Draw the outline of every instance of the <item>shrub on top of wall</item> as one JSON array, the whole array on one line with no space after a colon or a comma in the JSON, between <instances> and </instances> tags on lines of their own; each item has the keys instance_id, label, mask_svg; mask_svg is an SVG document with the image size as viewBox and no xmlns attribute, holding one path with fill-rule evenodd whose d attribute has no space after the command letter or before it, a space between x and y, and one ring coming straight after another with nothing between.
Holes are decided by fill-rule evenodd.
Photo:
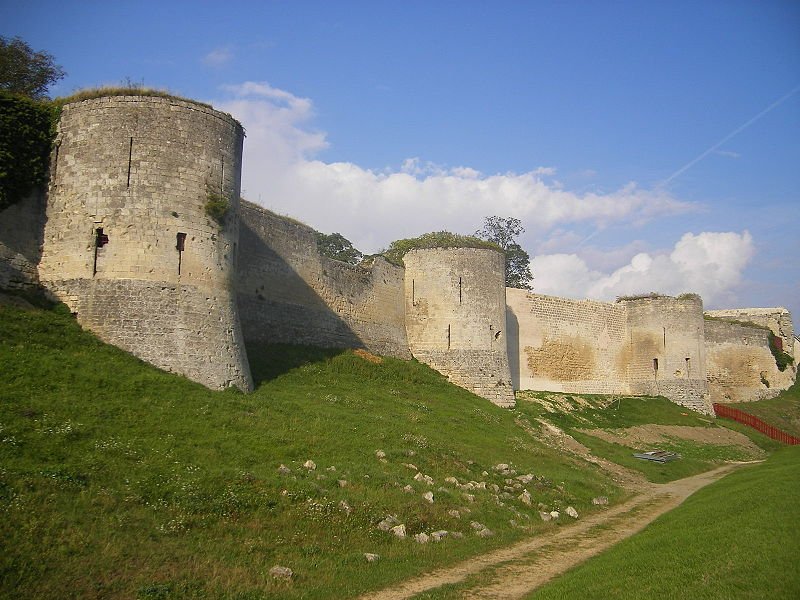
<instances>
[{"instance_id":1,"label":"shrub on top of wall","mask_svg":"<svg viewBox=\"0 0 800 600\"><path fill-rule=\"evenodd\" d=\"M397 240L391 243L388 249L380 253L390 262L397 265L403 266L403 256L412 249L439 248L475 248L492 249L503 253L502 248L496 244L471 236L466 236L445 231L427 233L415 238Z\"/></svg>"},{"instance_id":2,"label":"shrub on top of wall","mask_svg":"<svg viewBox=\"0 0 800 600\"><path fill-rule=\"evenodd\" d=\"M52 103L45 101L39 101L3 92L0 96L0 172L0 211L24 198L37 186L43 185L47 181L48 162L54 136L58 112Z\"/></svg>"}]
</instances>

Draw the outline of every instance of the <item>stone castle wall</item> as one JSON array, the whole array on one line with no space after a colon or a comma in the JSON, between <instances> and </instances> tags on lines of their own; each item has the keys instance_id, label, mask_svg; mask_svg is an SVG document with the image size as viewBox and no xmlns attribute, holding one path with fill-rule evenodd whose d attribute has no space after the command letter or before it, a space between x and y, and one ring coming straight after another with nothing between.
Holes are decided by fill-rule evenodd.
<instances>
[{"instance_id":1,"label":"stone castle wall","mask_svg":"<svg viewBox=\"0 0 800 600\"><path fill-rule=\"evenodd\" d=\"M409 346L414 357L448 376L451 381L501 406L514 406L514 397L507 352L506 337L505 259L502 253L489 249L463 248L413 249L405 255L405 320Z\"/></svg>"},{"instance_id":2,"label":"stone castle wall","mask_svg":"<svg viewBox=\"0 0 800 600\"><path fill-rule=\"evenodd\" d=\"M775 397L783 390L791 386L795 378L795 367L789 366L783 371L779 370L769 346L768 332L764 329L716 319L705 320L706 367L710 397L713 402L740 402L765 399ZM715 313L723 311L708 311Z\"/></svg>"},{"instance_id":3,"label":"stone castle wall","mask_svg":"<svg viewBox=\"0 0 800 600\"><path fill-rule=\"evenodd\" d=\"M504 257L493 249L416 249L405 255L405 270L377 257L368 268L346 264L319 255L314 230L239 199L243 130L231 116L192 102L156 97L118 96L65 105L52 157L49 193L37 192L0 214L0 288L23 288L39 283L70 307L81 323L104 339L159 367L182 374L209 387L252 389L244 340L361 348L401 358L416 357L449 377L451 381L502 406L514 406L513 389L540 389L576 393L659 394L699 411L710 412L710 400L745 400L769 397L794 382L796 368L778 371L763 329L704 319L701 299L695 296L642 298L614 303L570 300L504 288ZM794 328L788 310L776 308L709 311L710 315L768 326L794 356ZM219 224L204 209L210 195L228 197L231 209ZM101 229L109 244L95 245Z\"/></svg>"},{"instance_id":4,"label":"stone castle wall","mask_svg":"<svg viewBox=\"0 0 800 600\"><path fill-rule=\"evenodd\" d=\"M0 289L24 289L38 284L38 265L41 255L41 248L45 217L46 195L45 190L35 190L19 202L8 207L0 213Z\"/></svg>"},{"instance_id":5,"label":"stone castle wall","mask_svg":"<svg viewBox=\"0 0 800 600\"><path fill-rule=\"evenodd\" d=\"M794 329L790 312L786 308L780 307L773 308L751 308L716 310L705 311L707 315L714 318L734 320L746 323L749 322L769 328L775 336L781 338L782 350L796 358L795 347Z\"/></svg>"},{"instance_id":6,"label":"stone castle wall","mask_svg":"<svg viewBox=\"0 0 800 600\"><path fill-rule=\"evenodd\" d=\"M237 293L245 339L276 343L305 344L326 347L365 348L375 353L410 359L406 335L403 293L403 270L378 257L369 268L351 265L322 256L317 249L315 234L311 228L244 201L241 208L240 247Z\"/></svg>"},{"instance_id":7,"label":"stone castle wall","mask_svg":"<svg viewBox=\"0 0 800 600\"><path fill-rule=\"evenodd\" d=\"M627 317L628 342L630 350L627 363L628 382L632 393L662 395L677 403L702 412L711 413L712 409L706 390L706 377L703 310L702 301L699 296L687 295L676 298L661 296L623 301Z\"/></svg>"},{"instance_id":8,"label":"stone castle wall","mask_svg":"<svg viewBox=\"0 0 800 600\"><path fill-rule=\"evenodd\" d=\"M233 281L238 239L238 210L243 129L232 117L195 103L155 97L125 96L93 99L64 106L53 155L39 278L46 288L75 312L79 321L102 338L164 369L182 374L213 388L235 386L248 391L252 384L236 308ZM222 225L210 219L204 208L210 193L226 196L232 204ZM109 244L97 248L96 241L100 228ZM184 250L178 250L179 235L184 235Z\"/></svg>"},{"instance_id":9,"label":"stone castle wall","mask_svg":"<svg viewBox=\"0 0 800 600\"><path fill-rule=\"evenodd\" d=\"M506 292L507 299L509 336L508 341L512 376L515 389L546 390L577 393L628 393L627 373L628 353L625 307L621 305L585 300L580 301L535 294L525 290L508 288Z\"/></svg>"}]
</instances>

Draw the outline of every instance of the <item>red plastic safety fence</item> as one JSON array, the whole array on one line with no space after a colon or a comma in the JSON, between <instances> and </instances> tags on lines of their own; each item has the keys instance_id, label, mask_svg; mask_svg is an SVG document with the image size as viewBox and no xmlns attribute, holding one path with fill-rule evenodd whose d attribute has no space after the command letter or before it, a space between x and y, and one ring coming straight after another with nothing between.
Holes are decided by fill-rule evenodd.
<instances>
[{"instance_id":1,"label":"red plastic safety fence","mask_svg":"<svg viewBox=\"0 0 800 600\"><path fill-rule=\"evenodd\" d=\"M749 426L757 430L771 438L789 445L796 445L800 444L800 439L785 432L763 421L755 416L734 408L714 403L713 408L718 417L728 418Z\"/></svg>"}]
</instances>

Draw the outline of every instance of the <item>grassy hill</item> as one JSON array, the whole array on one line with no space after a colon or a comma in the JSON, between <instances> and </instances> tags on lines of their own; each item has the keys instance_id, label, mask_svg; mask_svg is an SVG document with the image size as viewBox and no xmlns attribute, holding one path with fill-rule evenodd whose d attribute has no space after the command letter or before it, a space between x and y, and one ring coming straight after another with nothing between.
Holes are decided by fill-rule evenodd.
<instances>
[{"instance_id":1,"label":"grassy hill","mask_svg":"<svg viewBox=\"0 0 800 600\"><path fill-rule=\"evenodd\" d=\"M544 444L538 435L541 406L524 402L515 410L505 410L452 385L425 365L353 352L279 346L247 348L258 389L252 394L210 391L181 377L164 373L82 331L64 307L23 308L0 304L0 596L11 598L343 598L393 583L432 567L452 563L564 523L542 521L538 511L575 507L581 515L593 511L592 497L608 496L613 504L625 495L600 468ZM624 399L614 414L598 406L566 417L548 417L576 435L581 428L652 422L692 424L711 428L717 426L661 399ZM596 454L605 452L646 472L658 467L630 459L630 449L583 435ZM703 470L722 458L700 443L682 447L690 471ZM377 526L390 514L406 527L407 539L401 539ZM278 564L294 571L291 581L276 580L268 571ZM448 531L441 542L416 543L413 535ZM507 474L495 468L502 462L510 465ZM519 497L528 489L531 505ZM381 556L368 563L365 552Z\"/></svg>"}]
</instances>

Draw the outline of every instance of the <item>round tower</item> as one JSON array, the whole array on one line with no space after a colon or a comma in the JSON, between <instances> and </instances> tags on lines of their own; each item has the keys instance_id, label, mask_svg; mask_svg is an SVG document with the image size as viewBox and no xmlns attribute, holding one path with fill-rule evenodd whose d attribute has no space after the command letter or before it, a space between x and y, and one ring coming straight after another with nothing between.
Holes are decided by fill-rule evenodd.
<instances>
[{"instance_id":1,"label":"round tower","mask_svg":"<svg viewBox=\"0 0 800 600\"><path fill-rule=\"evenodd\" d=\"M238 237L238 213L243 132L241 125L228 115L201 104L169 98L145 96L115 96L64 105L53 155L45 232L40 269L41 282L76 313L79 321L105 341L116 345L157 366L181 374L214 389L236 386L245 391L253 388L243 344L233 284Z\"/></svg>"},{"instance_id":2,"label":"round tower","mask_svg":"<svg viewBox=\"0 0 800 600\"><path fill-rule=\"evenodd\" d=\"M654 296L621 301L625 304L629 339L628 381L632 393L662 395L677 403L702 412L710 413L712 409L708 400L706 376L703 309L702 300L697 294L686 294L676 298L665 296Z\"/></svg>"},{"instance_id":3,"label":"round tower","mask_svg":"<svg viewBox=\"0 0 800 600\"><path fill-rule=\"evenodd\" d=\"M406 327L410 349L414 357L448 376L452 382L503 407L515 406L506 345L505 258L501 252L490 249L466 248L413 249L404 256L405 276Z\"/></svg>"}]
</instances>

